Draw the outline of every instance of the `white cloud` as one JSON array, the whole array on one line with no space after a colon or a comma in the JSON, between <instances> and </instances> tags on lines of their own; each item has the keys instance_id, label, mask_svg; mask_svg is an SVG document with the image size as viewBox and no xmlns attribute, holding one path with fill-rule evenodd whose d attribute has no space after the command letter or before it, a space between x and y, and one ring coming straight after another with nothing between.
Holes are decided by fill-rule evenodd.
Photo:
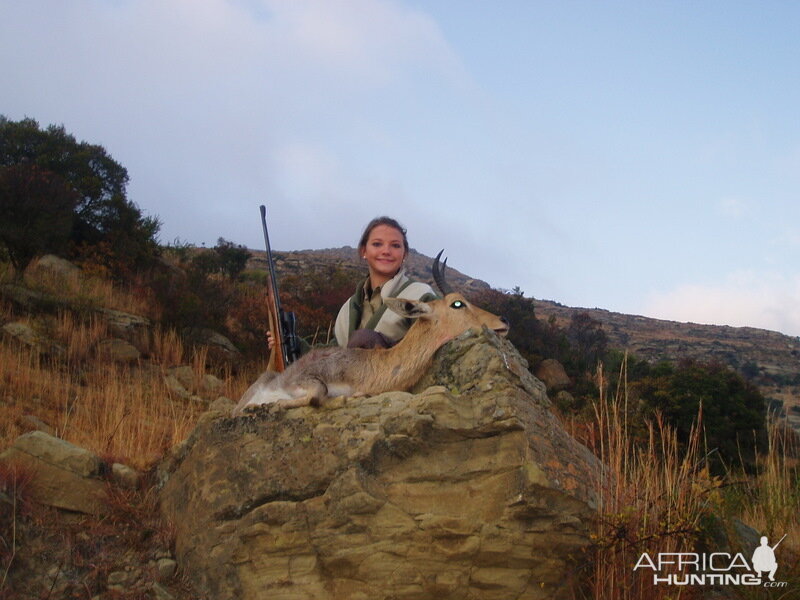
<instances>
[{"instance_id":1,"label":"white cloud","mask_svg":"<svg viewBox=\"0 0 800 600\"><path fill-rule=\"evenodd\" d=\"M789 335L800 336L800 274L788 275L776 273L760 273L749 271L741 271L728 276L724 281L713 284L685 284L667 292L651 294L641 313L651 317L686 322L738 326L748 326L778 331Z\"/></svg>"}]
</instances>

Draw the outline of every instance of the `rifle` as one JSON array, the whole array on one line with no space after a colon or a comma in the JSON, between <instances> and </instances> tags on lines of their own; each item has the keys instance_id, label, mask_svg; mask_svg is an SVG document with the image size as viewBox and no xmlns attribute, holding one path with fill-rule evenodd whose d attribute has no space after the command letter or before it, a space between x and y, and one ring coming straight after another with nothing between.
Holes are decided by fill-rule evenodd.
<instances>
[{"instance_id":1,"label":"rifle","mask_svg":"<svg viewBox=\"0 0 800 600\"><path fill-rule=\"evenodd\" d=\"M269 314L269 327L274 343L268 362L268 370L279 372L284 371L286 367L300 356L299 340L296 334L296 315L292 312L286 312L281 309L279 295L266 222L266 206L261 205L260 210L267 255L269 277L267 281L267 302Z\"/></svg>"},{"instance_id":2,"label":"rifle","mask_svg":"<svg viewBox=\"0 0 800 600\"><path fill-rule=\"evenodd\" d=\"M773 546L772 547L773 551L777 548L780 543L786 538L788 534L784 534L784 536Z\"/></svg>"}]
</instances>

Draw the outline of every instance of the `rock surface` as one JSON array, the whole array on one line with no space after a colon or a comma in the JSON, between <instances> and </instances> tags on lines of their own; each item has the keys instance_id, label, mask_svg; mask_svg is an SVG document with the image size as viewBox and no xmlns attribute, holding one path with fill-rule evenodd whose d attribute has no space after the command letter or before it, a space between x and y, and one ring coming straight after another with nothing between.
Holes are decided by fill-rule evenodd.
<instances>
[{"instance_id":1,"label":"rock surface","mask_svg":"<svg viewBox=\"0 0 800 600\"><path fill-rule=\"evenodd\" d=\"M109 338L99 341L95 349L98 357L109 362L124 363L134 363L141 358L141 353L137 348L125 340L117 338Z\"/></svg>"},{"instance_id":2,"label":"rock surface","mask_svg":"<svg viewBox=\"0 0 800 600\"><path fill-rule=\"evenodd\" d=\"M43 354L50 354L58 356L65 354L64 348L35 330L30 324L23 322L8 322L0 330L0 331L18 343L28 347L31 349Z\"/></svg>"},{"instance_id":3,"label":"rock surface","mask_svg":"<svg viewBox=\"0 0 800 600\"><path fill-rule=\"evenodd\" d=\"M535 373L537 378L541 380L546 386L548 391L555 392L568 388L572 383L564 368L561 363L554 359L544 359L537 367Z\"/></svg>"},{"instance_id":4,"label":"rock surface","mask_svg":"<svg viewBox=\"0 0 800 600\"><path fill-rule=\"evenodd\" d=\"M162 465L161 511L175 524L177 561L200 593L218 599L416 599L550 598L569 597L568 576L579 550L588 543L587 529L595 499L593 481L600 468L594 456L564 431L550 411L543 384L532 377L512 346L492 333L465 334L444 347L414 393L390 392L367 398L333 399L318 409L260 407L240 418L230 418L227 412L207 412L189 439Z\"/></svg>"},{"instance_id":5,"label":"rock surface","mask_svg":"<svg viewBox=\"0 0 800 600\"><path fill-rule=\"evenodd\" d=\"M17 438L12 446L0 454L0 464L13 464L20 465L32 474L31 489L31 498L39 503L63 509L90 514L102 513L107 483L100 477L104 474L104 463L95 455L89 451L40 431L33 431Z\"/></svg>"},{"instance_id":6,"label":"rock surface","mask_svg":"<svg viewBox=\"0 0 800 600\"><path fill-rule=\"evenodd\" d=\"M68 277L72 276L77 277L81 275L81 269L70 261L52 254L48 254L41 257L29 266L29 271L49 271L61 277Z\"/></svg>"},{"instance_id":7,"label":"rock surface","mask_svg":"<svg viewBox=\"0 0 800 600\"><path fill-rule=\"evenodd\" d=\"M218 360L224 362L229 361L236 362L241 360L242 356L240 352L228 338L218 332L209 329L197 327L190 327L184 329L182 333L185 340L191 343L204 346L207 348L209 358L213 360Z\"/></svg>"}]
</instances>

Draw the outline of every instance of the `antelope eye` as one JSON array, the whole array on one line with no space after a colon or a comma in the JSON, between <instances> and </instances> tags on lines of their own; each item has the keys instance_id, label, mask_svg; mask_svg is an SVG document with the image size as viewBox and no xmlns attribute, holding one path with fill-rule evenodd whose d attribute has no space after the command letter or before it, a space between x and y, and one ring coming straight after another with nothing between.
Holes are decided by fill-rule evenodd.
<instances>
[{"instance_id":1,"label":"antelope eye","mask_svg":"<svg viewBox=\"0 0 800 600\"><path fill-rule=\"evenodd\" d=\"M466 307L465 303L459 300L455 300L451 305L452 308L459 309Z\"/></svg>"}]
</instances>

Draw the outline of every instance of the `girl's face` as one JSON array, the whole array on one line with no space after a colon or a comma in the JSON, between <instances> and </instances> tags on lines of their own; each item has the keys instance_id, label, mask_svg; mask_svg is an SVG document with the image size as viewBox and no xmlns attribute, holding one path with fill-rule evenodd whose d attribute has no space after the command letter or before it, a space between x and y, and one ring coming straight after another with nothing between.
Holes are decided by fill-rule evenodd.
<instances>
[{"instance_id":1,"label":"girl's face","mask_svg":"<svg viewBox=\"0 0 800 600\"><path fill-rule=\"evenodd\" d=\"M381 285L396 275L401 267L405 254L404 242L402 233L393 227L386 225L378 225L371 230L366 245L362 250L362 255L366 258L372 280L373 286Z\"/></svg>"}]
</instances>

